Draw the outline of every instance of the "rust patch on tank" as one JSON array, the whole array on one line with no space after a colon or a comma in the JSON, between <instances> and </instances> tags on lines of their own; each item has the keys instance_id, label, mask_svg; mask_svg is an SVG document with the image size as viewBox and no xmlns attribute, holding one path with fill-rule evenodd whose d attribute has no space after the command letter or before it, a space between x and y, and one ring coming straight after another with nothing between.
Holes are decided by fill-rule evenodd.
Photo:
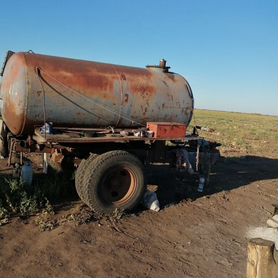
<instances>
[{"instance_id":1,"label":"rust patch on tank","mask_svg":"<svg viewBox=\"0 0 278 278\"><path fill-rule=\"evenodd\" d=\"M150 79L152 74L148 70L139 68L121 66L95 62L84 61L65 58L55 57L43 55L31 54L26 54L28 65L32 68L41 68L43 77L54 87L58 90L62 90L65 94L67 92L66 88L63 88L63 83L67 85L68 87L81 93L86 96L90 97L96 95L97 98L109 100L116 103L114 92L114 85L115 81L125 81L131 84L131 92L136 94L137 93L142 94L144 98L149 98L149 94L155 94L155 88L151 85L140 82L142 80ZM141 85L138 87L138 81Z\"/></svg>"},{"instance_id":2,"label":"rust patch on tank","mask_svg":"<svg viewBox=\"0 0 278 278\"><path fill-rule=\"evenodd\" d=\"M146 76L151 74L146 69L116 65L91 61L79 60L67 58L37 54L25 53L28 60L29 65L33 65L34 66L38 64L42 67L46 67L49 70L55 72L59 69L63 69L64 71L71 72L78 72L87 73L87 76L91 71L96 72L102 74L106 74L111 75L111 73L117 74L141 76Z\"/></svg>"},{"instance_id":3,"label":"rust patch on tank","mask_svg":"<svg viewBox=\"0 0 278 278\"><path fill-rule=\"evenodd\" d=\"M39 67L50 75L55 76L59 81L64 82L69 85L84 91L85 93L91 91L113 91L113 85L115 80L124 80L132 83L132 91L136 92L147 91L153 94L154 90L154 86L144 85L139 88L133 83L138 83L139 80L150 79L152 75L148 70L139 68L122 66L115 65L95 62L84 61L43 55L31 54L26 54L28 64L33 68Z\"/></svg>"},{"instance_id":4,"label":"rust patch on tank","mask_svg":"<svg viewBox=\"0 0 278 278\"><path fill-rule=\"evenodd\" d=\"M145 98L150 96L156 94L156 89L152 84L151 86L150 82L143 81L138 78L139 79L135 79L130 82L130 87L132 92L136 94L140 94Z\"/></svg>"},{"instance_id":5,"label":"rust patch on tank","mask_svg":"<svg viewBox=\"0 0 278 278\"><path fill-rule=\"evenodd\" d=\"M122 80L126 80L126 78L125 74L121 74L120 76Z\"/></svg>"},{"instance_id":6,"label":"rust patch on tank","mask_svg":"<svg viewBox=\"0 0 278 278\"><path fill-rule=\"evenodd\" d=\"M124 102L127 103L128 101L129 96L130 95L126 94L124 96Z\"/></svg>"}]
</instances>

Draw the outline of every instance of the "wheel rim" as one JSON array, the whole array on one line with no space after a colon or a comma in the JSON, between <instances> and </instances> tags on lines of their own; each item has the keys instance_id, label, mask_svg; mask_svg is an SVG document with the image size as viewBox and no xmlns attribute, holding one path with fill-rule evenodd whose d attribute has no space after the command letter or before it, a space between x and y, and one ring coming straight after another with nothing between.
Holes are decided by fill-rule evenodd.
<instances>
[{"instance_id":1,"label":"wheel rim","mask_svg":"<svg viewBox=\"0 0 278 278\"><path fill-rule=\"evenodd\" d=\"M116 207L122 207L129 203L129 201L133 198L135 193L138 186L138 182L136 176L134 172L131 168L124 166L119 166L113 168L108 171L102 182L100 186L100 196L103 200L103 201L109 205L113 204Z\"/></svg>"}]
</instances>

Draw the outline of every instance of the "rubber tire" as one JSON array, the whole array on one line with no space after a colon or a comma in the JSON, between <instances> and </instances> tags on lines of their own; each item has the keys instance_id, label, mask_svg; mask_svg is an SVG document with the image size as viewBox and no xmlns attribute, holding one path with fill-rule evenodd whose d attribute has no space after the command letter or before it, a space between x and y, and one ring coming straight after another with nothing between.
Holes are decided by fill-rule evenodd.
<instances>
[{"instance_id":1,"label":"rubber tire","mask_svg":"<svg viewBox=\"0 0 278 278\"><path fill-rule=\"evenodd\" d=\"M145 189L143 166L139 159L133 155L125 151L119 150L110 151L99 156L90 162L88 160L88 165L84 175L83 182L79 184L79 191L81 192L82 200L92 209L100 216L105 215L112 215L117 210L121 211L128 210L132 209L138 204L142 197L144 193ZM119 206L112 202L110 203L105 202L99 192L102 185L102 180L107 176L107 172L115 167L123 167L128 167L132 172L132 176L135 180L135 184L132 195L128 197L129 199L123 204Z\"/></svg>"},{"instance_id":2,"label":"rubber tire","mask_svg":"<svg viewBox=\"0 0 278 278\"><path fill-rule=\"evenodd\" d=\"M83 184L83 180L85 173L85 172L92 161L97 157L98 157L98 154L90 154L90 156L86 159L82 159L75 173L75 186L77 193L81 199L82 200L84 199L83 188L81 185Z\"/></svg>"}]
</instances>

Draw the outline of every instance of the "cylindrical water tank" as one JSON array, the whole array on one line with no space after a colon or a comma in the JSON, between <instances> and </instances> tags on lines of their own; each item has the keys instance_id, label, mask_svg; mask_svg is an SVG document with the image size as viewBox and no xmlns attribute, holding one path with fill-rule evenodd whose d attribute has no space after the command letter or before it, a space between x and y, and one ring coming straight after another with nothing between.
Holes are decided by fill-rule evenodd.
<instances>
[{"instance_id":1,"label":"cylindrical water tank","mask_svg":"<svg viewBox=\"0 0 278 278\"><path fill-rule=\"evenodd\" d=\"M102 127L109 126L125 128L145 126L147 122L178 122L188 125L191 119L193 110L193 97L191 89L187 81L180 75L168 71L164 61L158 66L150 66L146 68L138 68L57 57L42 55L26 52L20 52L12 54L5 64L2 81L1 92L3 102L2 117L10 131L15 135L24 135L32 132L35 126L40 126L47 122L53 122L53 126L76 127Z\"/></svg>"}]
</instances>

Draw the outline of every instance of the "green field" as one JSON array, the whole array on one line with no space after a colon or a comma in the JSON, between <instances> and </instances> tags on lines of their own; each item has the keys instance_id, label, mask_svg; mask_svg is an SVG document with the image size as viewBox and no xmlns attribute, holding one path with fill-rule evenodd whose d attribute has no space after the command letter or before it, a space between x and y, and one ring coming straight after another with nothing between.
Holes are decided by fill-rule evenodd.
<instances>
[{"instance_id":1,"label":"green field","mask_svg":"<svg viewBox=\"0 0 278 278\"><path fill-rule=\"evenodd\" d=\"M211 131L201 131L200 135L208 139L214 140L222 144L221 151L222 155L228 156L233 155L231 156L252 155L263 156L277 158L277 145L278 141L277 126L277 117L255 114L250 114L229 112L225 112L204 110L195 110L193 118L191 122L191 127L194 125L199 125L203 127L208 127Z\"/></svg>"}]
</instances>

